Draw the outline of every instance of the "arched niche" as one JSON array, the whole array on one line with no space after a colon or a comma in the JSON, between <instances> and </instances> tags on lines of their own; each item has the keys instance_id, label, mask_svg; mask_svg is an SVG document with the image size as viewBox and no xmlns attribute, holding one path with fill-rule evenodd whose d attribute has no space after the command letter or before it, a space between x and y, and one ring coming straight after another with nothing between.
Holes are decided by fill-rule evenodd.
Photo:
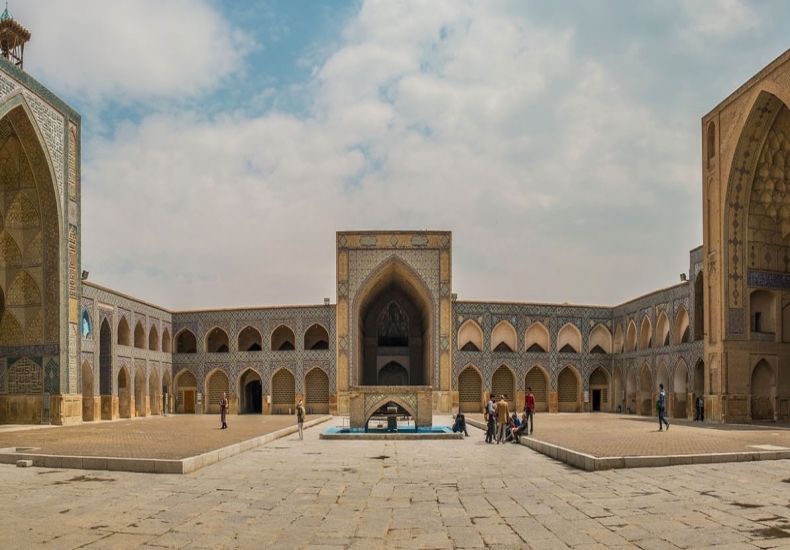
<instances>
[{"instance_id":1,"label":"arched niche","mask_svg":"<svg viewBox=\"0 0 790 550\"><path fill-rule=\"evenodd\" d=\"M295 378L292 372L286 368L279 368L272 376L270 385L271 389L272 411L273 414L287 414L289 410L293 411L296 405L295 398Z\"/></svg>"},{"instance_id":2,"label":"arched niche","mask_svg":"<svg viewBox=\"0 0 790 550\"><path fill-rule=\"evenodd\" d=\"M354 357L357 366L355 383L361 385L377 385L379 370L393 361L404 367L408 373L410 385L432 385L432 305L430 294L421 278L407 265L397 258L393 257L379 265L364 282L352 306L352 310L357 312L359 321L356 325L359 331Z\"/></svg>"},{"instance_id":3,"label":"arched niche","mask_svg":"<svg viewBox=\"0 0 790 550\"><path fill-rule=\"evenodd\" d=\"M238 410L240 414L261 414L263 410L263 396L262 389L263 387L261 375L255 370L251 368L246 368L239 376L237 390L237 394L239 398Z\"/></svg>"},{"instance_id":4,"label":"arched niche","mask_svg":"<svg viewBox=\"0 0 790 550\"><path fill-rule=\"evenodd\" d=\"M249 351L262 351L262 334L255 328L250 325L246 326L239 332L237 341L238 351L246 352Z\"/></svg>"},{"instance_id":5,"label":"arched niche","mask_svg":"<svg viewBox=\"0 0 790 550\"><path fill-rule=\"evenodd\" d=\"M326 372L320 367L314 367L309 370L305 376L305 406L309 414L327 414L329 411L329 403L330 393L329 378Z\"/></svg>"},{"instance_id":6,"label":"arched niche","mask_svg":"<svg viewBox=\"0 0 790 550\"><path fill-rule=\"evenodd\" d=\"M92 337L93 333L93 325L91 317L89 311L84 308L81 317L81 336L86 339Z\"/></svg>"},{"instance_id":7,"label":"arched niche","mask_svg":"<svg viewBox=\"0 0 790 550\"><path fill-rule=\"evenodd\" d=\"M138 349L146 349L146 339L145 330L141 321L138 321L135 326L134 335L134 347Z\"/></svg>"},{"instance_id":8,"label":"arched niche","mask_svg":"<svg viewBox=\"0 0 790 550\"><path fill-rule=\"evenodd\" d=\"M148 346L149 351L159 351L159 338L157 326L152 324L152 325L149 331Z\"/></svg>"},{"instance_id":9,"label":"arched niche","mask_svg":"<svg viewBox=\"0 0 790 550\"><path fill-rule=\"evenodd\" d=\"M558 412L581 412L581 389L582 385L580 375L575 367L568 365L560 371L557 378L558 408Z\"/></svg>"},{"instance_id":10,"label":"arched niche","mask_svg":"<svg viewBox=\"0 0 790 550\"><path fill-rule=\"evenodd\" d=\"M229 339L227 333L221 328L215 327L210 329L206 337L205 344L205 351L209 353L229 353Z\"/></svg>"},{"instance_id":11,"label":"arched niche","mask_svg":"<svg viewBox=\"0 0 790 550\"><path fill-rule=\"evenodd\" d=\"M774 368L769 362L764 359L760 359L752 369L750 380L751 398L751 416L753 420L774 420L775 415L774 408L774 403L776 391Z\"/></svg>"},{"instance_id":12,"label":"arched niche","mask_svg":"<svg viewBox=\"0 0 790 550\"><path fill-rule=\"evenodd\" d=\"M535 402L535 412L547 412L549 409L548 397L549 393L549 375L545 368L541 365L536 364L529 369L525 376L525 391L531 389Z\"/></svg>"},{"instance_id":13,"label":"arched niche","mask_svg":"<svg viewBox=\"0 0 790 550\"><path fill-rule=\"evenodd\" d=\"M641 323L639 341L639 349L648 349L652 347L652 324L649 319L647 315L645 315Z\"/></svg>"},{"instance_id":14,"label":"arched niche","mask_svg":"<svg viewBox=\"0 0 790 550\"><path fill-rule=\"evenodd\" d=\"M176 336L176 353L196 353L197 351L196 336L188 329L182 329Z\"/></svg>"},{"instance_id":15,"label":"arched niche","mask_svg":"<svg viewBox=\"0 0 790 550\"><path fill-rule=\"evenodd\" d=\"M329 335L327 329L319 323L314 323L305 331L304 338L304 350L325 350L329 349Z\"/></svg>"},{"instance_id":16,"label":"arched niche","mask_svg":"<svg viewBox=\"0 0 790 550\"><path fill-rule=\"evenodd\" d=\"M624 412L631 414L638 414L639 410L639 404L637 400L637 394L639 390L639 386L637 372L635 367L631 367L627 369L626 378L626 399Z\"/></svg>"},{"instance_id":17,"label":"arched niche","mask_svg":"<svg viewBox=\"0 0 790 550\"><path fill-rule=\"evenodd\" d=\"M478 413L482 411L483 384L482 375L475 365L467 365L459 374L458 382L459 404L459 410L463 412Z\"/></svg>"},{"instance_id":18,"label":"arched niche","mask_svg":"<svg viewBox=\"0 0 790 550\"><path fill-rule=\"evenodd\" d=\"M610 411L612 402L610 388L610 376L607 370L602 366L597 366L590 374L588 381L590 411L595 412Z\"/></svg>"},{"instance_id":19,"label":"arched niche","mask_svg":"<svg viewBox=\"0 0 790 550\"><path fill-rule=\"evenodd\" d=\"M589 343L590 353L599 354L612 354L612 336L607 327L599 323L591 330L589 337Z\"/></svg>"},{"instance_id":20,"label":"arched niche","mask_svg":"<svg viewBox=\"0 0 790 550\"><path fill-rule=\"evenodd\" d=\"M757 333L775 333L776 327L776 305L776 297L773 292L766 290L753 290L750 295L750 307L751 331Z\"/></svg>"},{"instance_id":21,"label":"arched niche","mask_svg":"<svg viewBox=\"0 0 790 550\"><path fill-rule=\"evenodd\" d=\"M581 349L581 334L578 328L573 323L567 323L558 331L557 340L558 351L561 353L579 353Z\"/></svg>"},{"instance_id":22,"label":"arched niche","mask_svg":"<svg viewBox=\"0 0 790 550\"><path fill-rule=\"evenodd\" d=\"M671 393L670 392L670 380L667 365L662 362L659 366L656 373L655 386L655 391L656 393L660 392L660 388L662 384L667 394Z\"/></svg>"},{"instance_id":23,"label":"arched niche","mask_svg":"<svg viewBox=\"0 0 790 550\"><path fill-rule=\"evenodd\" d=\"M172 347L171 336L169 330L165 328L162 335L162 352L168 353L172 353Z\"/></svg>"},{"instance_id":24,"label":"arched niche","mask_svg":"<svg viewBox=\"0 0 790 550\"><path fill-rule=\"evenodd\" d=\"M493 373L491 379L491 393L498 400L501 395L505 395L510 409L514 411L515 397L515 377L511 368L504 364L498 367Z\"/></svg>"},{"instance_id":25,"label":"arched niche","mask_svg":"<svg viewBox=\"0 0 790 550\"><path fill-rule=\"evenodd\" d=\"M206 376L204 395L206 396L207 408L206 412L216 414L221 413L220 406L223 393L230 397L230 388L229 379L226 373L220 369L216 369Z\"/></svg>"},{"instance_id":26,"label":"arched niche","mask_svg":"<svg viewBox=\"0 0 790 550\"><path fill-rule=\"evenodd\" d=\"M614 342L614 353L622 353L624 350L624 336L622 326L618 324L615 329Z\"/></svg>"},{"instance_id":27,"label":"arched niche","mask_svg":"<svg viewBox=\"0 0 790 550\"><path fill-rule=\"evenodd\" d=\"M148 392L150 411L151 415L157 415L161 414L160 408L161 396L159 389L159 377L155 368L150 370L148 384Z\"/></svg>"},{"instance_id":28,"label":"arched niche","mask_svg":"<svg viewBox=\"0 0 790 550\"><path fill-rule=\"evenodd\" d=\"M513 352L517 350L517 334L515 329L509 321L504 320L497 323L497 324L492 331L491 338L491 351L506 352Z\"/></svg>"},{"instance_id":29,"label":"arched niche","mask_svg":"<svg viewBox=\"0 0 790 550\"><path fill-rule=\"evenodd\" d=\"M271 351L295 351L295 338L294 331L289 327L285 325L280 325L272 332L271 339Z\"/></svg>"},{"instance_id":30,"label":"arched niche","mask_svg":"<svg viewBox=\"0 0 790 550\"><path fill-rule=\"evenodd\" d=\"M465 351L473 351L478 352L483 349L483 332L476 320L468 319L459 327L456 341L457 341L458 350Z\"/></svg>"},{"instance_id":31,"label":"arched niche","mask_svg":"<svg viewBox=\"0 0 790 550\"><path fill-rule=\"evenodd\" d=\"M689 372L685 362L682 358L677 361L675 366L673 380L674 406L674 418L688 418L688 380Z\"/></svg>"},{"instance_id":32,"label":"arched niche","mask_svg":"<svg viewBox=\"0 0 790 550\"><path fill-rule=\"evenodd\" d=\"M627 352L631 352L636 350L637 342L637 332L635 323L632 319L628 324L626 335L626 342L625 344Z\"/></svg>"},{"instance_id":33,"label":"arched niche","mask_svg":"<svg viewBox=\"0 0 790 550\"><path fill-rule=\"evenodd\" d=\"M131 331L128 323L125 317L122 316L119 321L118 325L117 334L117 345L130 346L132 342L131 337Z\"/></svg>"},{"instance_id":34,"label":"arched niche","mask_svg":"<svg viewBox=\"0 0 790 550\"><path fill-rule=\"evenodd\" d=\"M689 340L690 333L689 322L689 316L685 307L680 306L675 316L675 320L673 330L673 344L678 345L676 344L687 343Z\"/></svg>"},{"instance_id":35,"label":"arched niche","mask_svg":"<svg viewBox=\"0 0 790 550\"><path fill-rule=\"evenodd\" d=\"M528 352L548 352L551 348L551 344L550 333L543 323L539 322L533 322L527 329L525 333L525 350Z\"/></svg>"},{"instance_id":36,"label":"arched niche","mask_svg":"<svg viewBox=\"0 0 790 550\"><path fill-rule=\"evenodd\" d=\"M670 344L670 328L668 316L664 311L661 311L658 316L656 327L656 334L657 346L666 346Z\"/></svg>"}]
</instances>

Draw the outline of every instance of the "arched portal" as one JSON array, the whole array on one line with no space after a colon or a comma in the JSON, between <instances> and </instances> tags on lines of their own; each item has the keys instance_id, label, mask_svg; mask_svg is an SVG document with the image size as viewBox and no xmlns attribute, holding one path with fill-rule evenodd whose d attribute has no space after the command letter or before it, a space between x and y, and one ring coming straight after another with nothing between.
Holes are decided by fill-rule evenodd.
<instances>
[{"instance_id":1,"label":"arched portal","mask_svg":"<svg viewBox=\"0 0 790 550\"><path fill-rule=\"evenodd\" d=\"M676 418L687 418L689 414L688 397L688 369L683 359L679 359L675 366L673 382L674 398L674 403L673 416Z\"/></svg>"},{"instance_id":2,"label":"arched portal","mask_svg":"<svg viewBox=\"0 0 790 550\"><path fill-rule=\"evenodd\" d=\"M261 376L251 368L244 371L240 377L238 385L239 405L239 414L259 414L263 412L262 385L262 381Z\"/></svg>"},{"instance_id":3,"label":"arched portal","mask_svg":"<svg viewBox=\"0 0 790 550\"><path fill-rule=\"evenodd\" d=\"M476 367L469 365L463 369L459 375L458 383L459 401L459 410L463 412L470 412L477 413L481 412L482 406L482 377Z\"/></svg>"},{"instance_id":4,"label":"arched portal","mask_svg":"<svg viewBox=\"0 0 790 550\"><path fill-rule=\"evenodd\" d=\"M175 387L174 391L176 399L175 409L176 413L191 414L196 414L196 396L198 383L194 374L189 369L183 369L175 378Z\"/></svg>"},{"instance_id":5,"label":"arched portal","mask_svg":"<svg viewBox=\"0 0 790 550\"><path fill-rule=\"evenodd\" d=\"M356 356L359 367L356 371L356 383L362 385L378 385L380 370L394 361L406 371L409 385L431 385L431 307L427 292L421 280L398 259L392 259L372 274L364 289L360 292L358 350Z\"/></svg>"},{"instance_id":6,"label":"arched portal","mask_svg":"<svg viewBox=\"0 0 790 550\"><path fill-rule=\"evenodd\" d=\"M324 370L318 367L314 367L309 371L305 377L305 405L309 414L325 414L329 412L329 380L328 376Z\"/></svg>"},{"instance_id":7,"label":"arched portal","mask_svg":"<svg viewBox=\"0 0 790 550\"><path fill-rule=\"evenodd\" d=\"M609 373L603 367L599 366L591 373L588 381L590 404L590 410L594 412L607 411L611 411L610 386Z\"/></svg>"},{"instance_id":8,"label":"arched portal","mask_svg":"<svg viewBox=\"0 0 790 550\"><path fill-rule=\"evenodd\" d=\"M545 412L549 411L548 394L548 389L549 385L548 378L548 374L542 366L538 365L534 365L527 373L525 377L525 391L531 389L535 402L535 412Z\"/></svg>"},{"instance_id":9,"label":"arched portal","mask_svg":"<svg viewBox=\"0 0 790 550\"><path fill-rule=\"evenodd\" d=\"M751 377L751 415L753 420L774 420L774 399L776 391L774 374L771 366L765 359L761 359L753 369Z\"/></svg>"}]
</instances>

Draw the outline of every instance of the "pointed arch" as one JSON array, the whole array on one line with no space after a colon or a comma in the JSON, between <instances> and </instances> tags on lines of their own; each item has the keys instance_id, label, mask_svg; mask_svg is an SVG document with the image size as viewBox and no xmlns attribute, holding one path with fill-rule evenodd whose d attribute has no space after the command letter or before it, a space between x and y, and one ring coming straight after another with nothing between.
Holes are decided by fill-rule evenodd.
<instances>
[{"instance_id":1,"label":"pointed arch","mask_svg":"<svg viewBox=\"0 0 790 550\"><path fill-rule=\"evenodd\" d=\"M155 323L154 325L153 322L149 331L148 344L148 349L151 351L159 351L159 341L158 330Z\"/></svg>"},{"instance_id":2,"label":"pointed arch","mask_svg":"<svg viewBox=\"0 0 790 550\"><path fill-rule=\"evenodd\" d=\"M568 322L559 329L557 336L557 341L558 351L561 353L579 353L582 348L581 343L582 339L580 330L572 323Z\"/></svg>"},{"instance_id":3,"label":"pointed arch","mask_svg":"<svg viewBox=\"0 0 790 550\"><path fill-rule=\"evenodd\" d=\"M130 374L126 365L122 365L119 370L117 378L119 413L119 418L131 418L132 414L131 400L132 396Z\"/></svg>"},{"instance_id":4,"label":"pointed arch","mask_svg":"<svg viewBox=\"0 0 790 550\"><path fill-rule=\"evenodd\" d=\"M675 316L675 320L673 328L673 344L677 345L678 344L689 342L689 316L685 307L682 304L678 309Z\"/></svg>"},{"instance_id":5,"label":"pointed arch","mask_svg":"<svg viewBox=\"0 0 790 550\"><path fill-rule=\"evenodd\" d=\"M577 369L573 365L568 365L560 371L557 379L558 407L558 412L581 412L581 390L582 384L581 377Z\"/></svg>"},{"instance_id":6,"label":"pointed arch","mask_svg":"<svg viewBox=\"0 0 790 550\"><path fill-rule=\"evenodd\" d=\"M498 323L493 329L491 335L491 351L506 352L513 352L517 350L517 334L515 329L509 321L503 320Z\"/></svg>"},{"instance_id":7,"label":"pointed arch","mask_svg":"<svg viewBox=\"0 0 790 550\"><path fill-rule=\"evenodd\" d=\"M625 396L623 371L619 365L614 367L614 373L612 377L612 396L611 411L621 413L625 411Z\"/></svg>"},{"instance_id":8,"label":"pointed arch","mask_svg":"<svg viewBox=\"0 0 790 550\"><path fill-rule=\"evenodd\" d=\"M305 331L304 338L304 350L325 350L329 349L329 335L327 330L321 323L314 323Z\"/></svg>"},{"instance_id":9,"label":"pointed arch","mask_svg":"<svg viewBox=\"0 0 790 550\"><path fill-rule=\"evenodd\" d=\"M215 326L207 332L207 335L205 341L205 351L208 353L229 353L229 339L226 331L219 327Z\"/></svg>"},{"instance_id":10,"label":"pointed arch","mask_svg":"<svg viewBox=\"0 0 790 550\"><path fill-rule=\"evenodd\" d=\"M273 372L271 380L272 404L272 410L273 414L287 414L289 409L292 411L296 404L295 397L295 378L292 372L288 368L282 367Z\"/></svg>"},{"instance_id":11,"label":"pointed arch","mask_svg":"<svg viewBox=\"0 0 790 550\"><path fill-rule=\"evenodd\" d=\"M525 333L525 348L527 352L548 352L551 348L551 340L549 331L543 323L539 321L537 321L530 324Z\"/></svg>"},{"instance_id":12,"label":"pointed arch","mask_svg":"<svg viewBox=\"0 0 790 550\"><path fill-rule=\"evenodd\" d=\"M475 351L480 352L483 348L483 331L479 324L474 319L468 319L458 328L457 339L456 338L458 350L467 351Z\"/></svg>"},{"instance_id":13,"label":"pointed arch","mask_svg":"<svg viewBox=\"0 0 790 550\"><path fill-rule=\"evenodd\" d=\"M658 316L656 327L656 347L662 346L666 346L670 344L670 339L669 320L665 311L661 311Z\"/></svg>"},{"instance_id":14,"label":"pointed arch","mask_svg":"<svg viewBox=\"0 0 790 550\"><path fill-rule=\"evenodd\" d=\"M590 410L594 412L599 411L612 411L612 401L610 393L611 381L609 372L600 364L591 372L588 381L588 386L590 394Z\"/></svg>"},{"instance_id":15,"label":"pointed arch","mask_svg":"<svg viewBox=\"0 0 790 550\"><path fill-rule=\"evenodd\" d=\"M391 403L397 405L406 411L406 413L416 420L418 418L417 411L412 404L396 395L386 395L376 402L369 403L365 403L366 408L368 406L365 416L364 424L366 427L370 419L380 408Z\"/></svg>"},{"instance_id":16,"label":"pointed arch","mask_svg":"<svg viewBox=\"0 0 790 550\"><path fill-rule=\"evenodd\" d=\"M248 325L238 332L237 343L237 347L238 351L246 352L247 351L262 351L262 335L255 327Z\"/></svg>"},{"instance_id":17,"label":"pointed arch","mask_svg":"<svg viewBox=\"0 0 790 550\"><path fill-rule=\"evenodd\" d=\"M228 375L220 368L214 370L206 377L205 392L207 404L207 408L206 412L210 414L220 414L220 405L223 393L227 394L230 399L230 387Z\"/></svg>"},{"instance_id":18,"label":"pointed arch","mask_svg":"<svg viewBox=\"0 0 790 550\"><path fill-rule=\"evenodd\" d=\"M90 338L93 334L93 324L91 316L89 310L86 308L84 308L81 315L81 336L85 339Z\"/></svg>"},{"instance_id":19,"label":"pointed arch","mask_svg":"<svg viewBox=\"0 0 790 550\"><path fill-rule=\"evenodd\" d=\"M117 344L125 346L131 346L131 333L129 325L125 316L121 316L118 323L117 334Z\"/></svg>"},{"instance_id":20,"label":"pointed arch","mask_svg":"<svg viewBox=\"0 0 790 550\"><path fill-rule=\"evenodd\" d=\"M146 345L145 329L143 327L142 321L138 321L135 326L134 333L134 347L138 349L145 349Z\"/></svg>"},{"instance_id":21,"label":"pointed arch","mask_svg":"<svg viewBox=\"0 0 790 550\"><path fill-rule=\"evenodd\" d=\"M501 395L506 395L510 408L513 409L515 398L515 376L513 371L507 364L502 364L493 372L491 380L491 394L498 398Z\"/></svg>"},{"instance_id":22,"label":"pointed arch","mask_svg":"<svg viewBox=\"0 0 790 550\"><path fill-rule=\"evenodd\" d=\"M12 236L4 229L0 234L0 268L18 268L22 266L22 256L20 248Z\"/></svg>"},{"instance_id":23,"label":"pointed arch","mask_svg":"<svg viewBox=\"0 0 790 550\"><path fill-rule=\"evenodd\" d=\"M12 281L8 288L6 299L6 307L25 307L41 305L42 302L40 289L34 278L25 270L21 270Z\"/></svg>"},{"instance_id":24,"label":"pointed arch","mask_svg":"<svg viewBox=\"0 0 790 550\"><path fill-rule=\"evenodd\" d=\"M189 368L183 368L174 378L174 393L176 401L175 409L177 413L188 414L196 414L196 395L198 388L198 382L196 377Z\"/></svg>"},{"instance_id":25,"label":"pointed arch","mask_svg":"<svg viewBox=\"0 0 790 550\"><path fill-rule=\"evenodd\" d=\"M704 289L704 280L703 271L700 271L697 275L694 285L694 340L696 341L703 340L705 331L705 312Z\"/></svg>"},{"instance_id":26,"label":"pointed arch","mask_svg":"<svg viewBox=\"0 0 790 550\"><path fill-rule=\"evenodd\" d=\"M162 336L162 352L168 353L172 353L172 345L170 331L166 328L164 328Z\"/></svg>"},{"instance_id":27,"label":"pointed arch","mask_svg":"<svg viewBox=\"0 0 790 550\"><path fill-rule=\"evenodd\" d=\"M94 421L94 387L93 372L90 364L86 359L81 366L82 390L82 420L85 422Z\"/></svg>"},{"instance_id":28,"label":"pointed arch","mask_svg":"<svg viewBox=\"0 0 790 550\"><path fill-rule=\"evenodd\" d=\"M652 347L652 340L653 336L652 331L652 324L648 316L644 315L641 323L639 341L639 349L648 349Z\"/></svg>"},{"instance_id":29,"label":"pointed arch","mask_svg":"<svg viewBox=\"0 0 790 550\"><path fill-rule=\"evenodd\" d=\"M146 416L147 410L147 388L146 377L144 368L138 367L135 373L134 385L135 407L134 415L138 417L142 417Z\"/></svg>"},{"instance_id":30,"label":"pointed arch","mask_svg":"<svg viewBox=\"0 0 790 550\"><path fill-rule=\"evenodd\" d=\"M612 337L611 333L605 325L599 322L591 331L589 337L589 343L590 353L611 354L612 352Z\"/></svg>"},{"instance_id":31,"label":"pointed arch","mask_svg":"<svg viewBox=\"0 0 790 550\"><path fill-rule=\"evenodd\" d=\"M192 331L186 328L184 328L176 334L176 353L188 353L192 354L197 353L196 337Z\"/></svg>"},{"instance_id":32,"label":"pointed arch","mask_svg":"<svg viewBox=\"0 0 790 550\"><path fill-rule=\"evenodd\" d=\"M310 369L305 376L305 405L309 414L327 414L329 411L329 378L326 372L322 368L315 366Z\"/></svg>"},{"instance_id":33,"label":"pointed arch","mask_svg":"<svg viewBox=\"0 0 790 550\"><path fill-rule=\"evenodd\" d=\"M776 391L774 368L762 357L753 368L750 379L751 385L751 416L753 420L775 420L774 402Z\"/></svg>"},{"instance_id":34,"label":"pointed arch","mask_svg":"<svg viewBox=\"0 0 790 550\"><path fill-rule=\"evenodd\" d=\"M655 383L655 391L657 394L660 390L660 386L662 383L667 394L671 393L670 380L668 369L666 364L662 361L659 366L656 372Z\"/></svg>"},{"instance_id":35,"label":"pointed arch","mask_svg":"<svg viewBox=\"0 0 790 550\"><path fill-rule=\"evenodd\" d=\"M463 368L459 374L458 381L459 405L459 410L463 412L478 413L482 411L483 405L483 381L482 374L475 365L469 364Z\"/></svg>"},{"instance_id":36,"label":"pointed arch","mask_svg":"<svg viewBox=\"0 0 790 550\"><path fill-rule=\"evenodd\" d=\"M625 344L627 352L632 352L636 350L637 344L637 334L636 325L633 319L628 322L628 326L626 334L626 342Z\"/></svg>"},{"instance_id":37,"label":"pointed arch","mask_svg":"<svg viewBox=\"0 0 790 550\"><path fill-rule=\"evenodd\" d=\"M161 397L158 371L153 367L149 374L148 392L150 413L152 415L161 415Z\"/></svg>"},{"instance_id":38,"label":"pointed arch","mask_svg":"<svg viewBox=\"0 0 790 550\"><path fill-rule=\"evenodd\" d=\"M547 412L549 409L549 390L549 374L545 368L539 364L534 364L528 371L525 376L525 390L532 390L535 401L535 412Z\"/></svg>"},{"instance_id":39,"label":"pointed arch","mask_svg":"<svg viewBox=\"0 0 790 550\"><path fill-rule=\"evenodd\" d=\"M615 328L614 343L614 350L613 348L614 353L622 353L624 350L624 336L622 327L619 323Z\"/></svg>"},{"instance_id":40,"label":"pointed arch","mask_svg":"<svg viewBox=\"0 0 790 550\"><path fill-rule=\"evenodd\" d=\"M639 414L639 404L637 400L637 396L639 389L638 379L635 366L631 366L627 371L626 376L626 405L625 412L632 414Z\"/></svg>"},{"instance_id":41,"label":"pointed arch","mask_svg":"<svg viewBox=\"0 0 790 550\"><path fill-rule=\"evenodd\" d=\"M291 328L284 324L279 326L271 333L271 351L292 351L296 349L295 344L296 342L294 332Z\"/></svg>"},{"instance_id":42,"label":"pointed arch","mask_svg":"<svg viewBox=\"0 0 790 550\"><path fill-rule=\"evenodd\" d=\"M639 391L641 398L641 415L649 416L653 414L652 390L653 386L652 379L652 374L647 363L644 363L640 372L639 387Z\"/></svg>"},{"instance_id":43,"label":"pointed arch","mask_svg":"<svg viewBox=\"0 0 790 550\"><path fill-rule=\"evenodd\" d=\"M261 414L263 410L262 378L259 372L251 367L247 367L239 376L237 382L237 394L239 398L238 410L240 414Z\"/></svg>"},{"instance_id":44,"label":"pointed arch","mask_svg":"<svg viewBox=\"0 0 790 550\"><path fill-rule=\"evenodd\" d=\"M100 378L100 395L104 396L108 396L112 395L112 356L113 358L112 345L113 341L111 332L110 323L106 317L101 323L99 344Z\"/></svg>"}]
</instances>

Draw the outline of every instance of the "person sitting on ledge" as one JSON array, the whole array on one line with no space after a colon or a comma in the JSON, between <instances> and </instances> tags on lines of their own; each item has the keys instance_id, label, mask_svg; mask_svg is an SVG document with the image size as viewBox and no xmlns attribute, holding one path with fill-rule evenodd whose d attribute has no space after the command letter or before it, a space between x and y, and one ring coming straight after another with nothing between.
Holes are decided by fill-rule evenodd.
<instances>
[{"instance_id":1,"label":"person sitting on ledge","mask_svg":"<svg viewBox=\"0 0 790 550\"><path fill-rule=\"evenodd\" d=\"M463 432L467 438L469 435L466 427L465 418L463 412L459 411L455 418L455 421L451 430L455 433Z\"/></svg>"}]
</instances>

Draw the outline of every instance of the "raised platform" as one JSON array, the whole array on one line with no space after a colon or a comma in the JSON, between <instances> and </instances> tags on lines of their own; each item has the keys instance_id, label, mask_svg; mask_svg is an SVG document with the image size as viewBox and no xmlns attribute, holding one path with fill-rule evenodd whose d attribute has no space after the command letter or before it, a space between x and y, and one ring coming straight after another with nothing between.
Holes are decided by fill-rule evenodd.
<instances>
[{"instance_id":1,"label":"raised platform","mask_svg":"<svg viewBox=\"0 0 790 550\"><path fill-rule=\"evenodd\" d=\"M401 427L398 431L392 432L381 429L374 429L366 431L364 429L340 427L330 428L319 435L319 439L336 440L450 440L464 439L463 433L453 433L451 428L444 426L435 426L428 428L405 428Z\"/></svg>"}]
</instances>

